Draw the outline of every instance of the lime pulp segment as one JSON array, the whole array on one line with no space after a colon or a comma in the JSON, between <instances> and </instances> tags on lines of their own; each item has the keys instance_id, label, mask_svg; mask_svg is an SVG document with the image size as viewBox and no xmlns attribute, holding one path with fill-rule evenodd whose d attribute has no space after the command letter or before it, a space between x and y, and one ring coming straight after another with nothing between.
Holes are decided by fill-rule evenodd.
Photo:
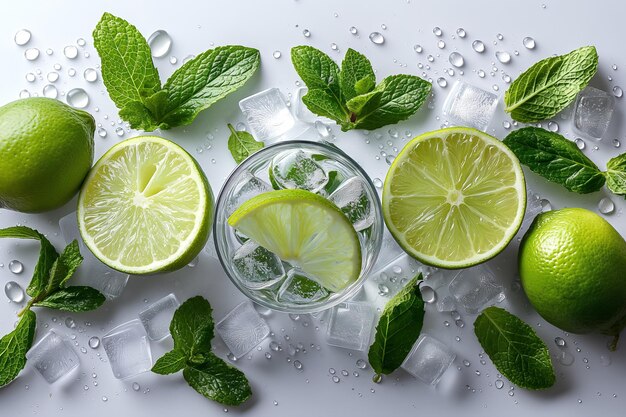
<instances>
[{"instance_id":1,"label":"lime pulp segment","mask_svg":"<svg viewBox=\"0 0 626 417\"><path fill-rule=\"evenodd\" d=\"M359 278L362 263L360 243L356 231L345 215L335 206L323 197L305 190L280 190L267 192L256 196L242 204L228 219L229 224L259 244L308 274L316 278L320 284L331 291L338 292Z\"/></svg>"},{"instance_id":2,"label":"lime pulp segment","mask_svg":"<svg viewBox=\"0 0 626 417\"><path fill-rule=\"evenodd\" d=\"M524 216L526 191L523 173L517 159L508 148L497 139L477 130L469 128L450 128L424 134L409 142L394 161L386 178L383 194L383 213L390 231L403 248L416 258L425 263L446 268L461 268L477 264L493 257L503 249L517 232Z\"/></svg>"},{"instance_id":3,"label":"lime pulp segment","mask_svg":"<svg viewBox=\"0 0 626 417\"><path fill-rule=\"evenodd\" d=\"M78 208L79 227L86 244L101 261L115 269L134 274L176 269L189 263L203 247L206 242L210 228L213 198L206 178L192 157L178 145L162 138L145 136L127 140L113 147L99 160L90 173L80 194Z\"/></svg>"}]
</instances>

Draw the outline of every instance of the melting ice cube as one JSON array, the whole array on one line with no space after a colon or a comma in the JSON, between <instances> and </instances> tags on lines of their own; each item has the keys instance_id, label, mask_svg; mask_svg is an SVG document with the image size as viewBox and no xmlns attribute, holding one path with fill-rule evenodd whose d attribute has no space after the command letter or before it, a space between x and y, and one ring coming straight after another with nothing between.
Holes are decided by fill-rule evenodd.
<instances>
[{"instance_id":1,"label":"melting ice cube","mask_svg":"<svg viewBox=\"0 0 626 417\"><path fill-rule=\"evenodd\" d=\"M478 313L482 307L491 302L498 302L504 300L503 286L499 283L491 269L483 264L468 269L460 270L450 284L449 287L450 294L455 297L456 301L464 307L467 313L474 314Z\"/></svg>"},{"instance_id":2,"label":"melting ice cube","mask_svg":"<svg viewBox=\"0 0 626 417\"><path fill-rule=\"evenodd\" d=\"M585 136L597 139L601 139L608 127L612 118L615 105L615 97L611 94L587 85L587 87L579 93L576 99L574 114L574 124L576 131Z\"/></svg>"},{"instance_id":3,"label":"melting ice cube","mask_svg":"<svg viewBox=\"0 0 626 417\"><path fill-rule=\"evenodd\" d=\"M433 385L437 384L456 356L446 345L433 337L422 333L403 363L401 367L418 379L427 384Z\"/></svg>"},{"instance_id":4,"label":"melting ice cube","mask_svg":"<svg viewBox=\"0 0 626 417\"><path fill-rule=\"evenodd\" d=\"M27 361L34 366L37 371L41 374L48 383L53 383L80 365L79 359L68 341L51 329L45 334L43 338L32 347L26 354Z\"/></svg>"},{"instance_id":5,"label":"melting ice cube","mask_svg":"<svg viewBox=\"0 0 626 417\"><path fill-rule=\"evenodd\" d=\"M470 126L485 131L492 119L498 102L498 96L489 92L461 81L457 80L453 86L445 101L443 109L443 114L453 122L463 126Z\"/></svg>"},{"instance_id":6,"label":"melting ice cube","mask_svg":"<svg viewBox=\"0 0 626 417\"><path fill-rule=\"evenodd\" d=\"M328 183L328 176L321 166L310 156L302 151L287 151L276 156L272 161L270 168L270 179L276 188L303 189L314 192L318 191Z\"/></svg>"},{"instance_id":7,"label":"melting ice cube","mask_svg":"<svg viewBox=\"0 0 626 417\"><path fill-rule=\"evenodd\" d=\"M316 282L313 278L309 276L305 273L294 268L287 273L287 278L281 286L277 294L278 301L295 304L308 304L323 300L329 296L330 292Z\"/></svg>"},{"instance_id":8,"label":"melting ice cube","mask_svg":"<svg viewBox=\"0 0 626 417\"><path fill-rule=\"evenodd\" d=\"M372 205L367 193L367 186L364 180L358 177L352 177L341 184L328 198L337 205L353 224L357 231L363 230L369 227L373 224L375 215Z\"/></svg>"},{"instance_id":9,"label":"melting ice cube","mask_svg":"<svg viewBox=\"0 0 626 417\"><path fill-rule=\"evenodd\" d=\"M368 348L372 329L374 325L376 314L374 307L368 303L358 302L344 302L334 307L331 312L328 324L327 333L327 343L330 345L355 350L364 350Z\"/></svg>"},{"instance_id":10,"label":"melting ice cube","mask_svg":"<svg viewBox=\"0 0 626 417\"><path fill-rule=\"evenodd\" d=\"M276 284L285 277L285 271L281 260L277 255L262 247L250 240L249 240L235 252L232 261L233 266L240 277L243 284L252 289L261 289L269 287Z\"/></svg>"},{"instance_id":11,"label":"melting ice cube","mask_svg":"<svg viewBox=\"0 0 626 417\"><path fill-rule=\"evenodd\" d=\"M148 371L152 368L152 359L149 341L145 329L140 320L136 319L125 323L109 331L102 339L102 344L107 356L115 378L122 379L129 378Z\"/></svg>"},{"instance_id":12,"label":"melting ice cube","mask_svg":"<svg viewBox=\"0 0 626 417\"><path fill-rule=\"evenodd\" d=\"M238 305L225 316L221 321L216 324L215 329L231 352L236 358L240 358L256 346L270 334L270 328L254 307L250 300L246 300Z\"/></svg>"},{"instance_id":13,"label":"melting ice cube","mask_svg":"<svg viewBox=\"0 0 626 417\"><path fill-rule=\"evenodd\" d=\"M260 92L244 99L239 102L239 107L246 117L248 125L253 132L255 139L262 142L271 142L290 130L295 125L295 120L290 111L279 89L275 88L271 88Z\"/></svg>"},{"instance_id":14,"label":"melting ice cube","mask_svg":"<svg viewBox=\"0 0 626 417\"><path fill-rule=\"evenodd\" d=\"M170 334L169 329L172 318L176 310L180 304L174 294L168 294L168 295L160 299L138 314L141 321L150 340L160 340L166 337Z\"/></svg>"}]
</instances>

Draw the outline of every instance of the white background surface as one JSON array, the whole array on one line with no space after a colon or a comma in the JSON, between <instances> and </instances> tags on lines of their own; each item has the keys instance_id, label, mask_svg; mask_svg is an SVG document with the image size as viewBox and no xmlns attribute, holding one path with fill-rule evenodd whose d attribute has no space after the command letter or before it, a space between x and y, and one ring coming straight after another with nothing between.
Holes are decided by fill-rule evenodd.
<instances>
[{"instance_id":1,"label":"white background surface","mask_svg":"<svg viewBox=\"0 0 626 417\"><path fill-rule=\"evenodd\" d=\"M0 104L14 100L23 88L40 94L46 80L27 83L24 74L40 69L45 76L57 62L63 66L57 87L63 91L82 86L92 96L88 110L110 131L106 139L96 137L97 157L119 139L109 121L117 121L116 110L100 81L90 86L81 76L84 69L100 64L90 34L104 10L132 21L147 38L156 29L167 29L174 41L171 53L180 62L173 67L165 57L156 60L163 82L187 55L198 53L214 45L243 44L260 49L263 61L261 71L244 88L200 115L192 126L163 132L198 158L216 193L234 164L226 148L226 123L242 121L237 100L268 87L279 87L286 94L295 93L297 76L289 60L289 48L301 44L311 44L339 60L350 46L369 56L379 77L404 72L422 75L417 63L427 64L427 54L436 56L427 77L464 80L487 89L497 83L501 95L506 89L500 70L514 77L536 60L589 44L596 45L600 56L599 70L591 85L610 91L612 84L626 86L626 59L623 52L625 4L618 1L419 1L415 0L369 1L286 0L266 1L106 1L33 1L4 3L0 16ZM287 360L287 351L273 352L271 361L264 357L270 338L236 365L247 374L255 395L243 408L229 407L228 414L301 416L340 415L508 415L623 415L626 404L626 339L616 353L607 353L605 336L567 336L538 317L521 294L508 289L515 274L516 241L496 261L501 279L507 283L507 306L534 326L556 357L555 336L564 336L576 362L567 368L555 362L557 385L544 392L509 391L509 382L499 391L493 385L497 373L489 360L482 366L472 328L473 316L464 316L465 328L442 325L450 317L429 309L424 329L449 344L458 357L436 390L398 371L378 385L371 383L372 369L358 370L354 362L367 354L328 347L324 341L324 323L307 317L295 322L276 312L268 318L276 340L286 346L285 334L295 343L303 342L308 352L295 355L305 366L300 373ZM102 349L90 350L86 342L91 335L101 336L113 327L132 318L148 304L173 291L181 301L199 293L211 301L216 321L244 298L222 272L218 263L203 252L198 266L166 275L132 279L122 296L93 313L72 315L81 331L67 329L63 323L68 314L38 309L38 337L44 335L46 325L68 335L76 334L80 346L87 347L87 355L77 352L81 360L80 371L54 385L48 385L29 365L11 385L0 390L0 416L165 415L222 415L225 408L198 395L184 383L180 374L167 377L145 374L127 381L114 380L109 365L96 356L106 357ZM0 239L0 284L14 279L26 287L37 258L37 244ZM387 168L384 158L377 160L380 143L389 154L387 127L381 130L384 139L366 144L362 132L343 134L334 126L338 145L354 157L374 177L383 178ZM601 142L588 141L585 153L603 168L607 159L626 149L623 99L618 99L611 127ZM20 223L43 231L59 249L63 243L57 225L58 219L74 210L74 201L53 212L33 216L0 210L0 228ZM553 207L578 206L594 209L606 190L584 196L572 194L531 174L526 175L529 187L551 201ZM435 108L423 108L418 114L395 128L416 134L439 127L444 119L438 120L447 90L434 85ZM29 28L34 35L27 47L37 47L43 52L36 62L27 62L23 56L25 48L14 45L13 36L19 28ZM3 293L0 297L0 334L11 331L19 306L7 303ZM464 75L449 76L442 71L450 66L446 57L456 49L465 56ZM71 62L62 55L63 47L82 37L88 41L79 58ZM615 197L616 213L605 217L625 236L626 226L622 212L626 204ZM489 131L502 139L507 134L501 123L507 120L500 107ZM519 51L510 64L502 66L494 57L495 50ZM6 268L11 259L21 259L27 268L17 277ZM483 39L488 49L482 56L470 50L473 39ZM439 51L432 27L441 26L447 46ZM367 39L372 30L383 33L387 41L380 47ZM333 384L329 370L349 370L350 375ZM524 36L534 36L538 47L530 52L521 45ZM170 347L168 341L152 345L154 359ZM562 133L573 140L569 122L558 120ZM212 149L197 153L209 134L213 134ZM467 31L466 39L452 38L459 26ZM607 367L600 363L600 355L608 355L613 363ZM625 143L619 150L611 145L614 137ZM215 339L217 351L224 358L226 349ZM417 55L412 48L418 42L425 50ZM490 77L491 63L496 61L497 75ZM477 77L478 68L488 72L485 79ZM282 59L271 58L274 50L282 51ZM353 36L348 29L357 26L360 36ZM131 388L133 381L142 385L138 393ZM72 67L78 71L73 79L66 72ZM302 35L303 28L312 31L309 39ZM505 37L494 46L498 32ZM339 52L331 50L331 42L338 44ZM463 358L472 362L467 368L462 365ZM44 54L51 47L53 55Z\"/></svg>"}]
</instances>

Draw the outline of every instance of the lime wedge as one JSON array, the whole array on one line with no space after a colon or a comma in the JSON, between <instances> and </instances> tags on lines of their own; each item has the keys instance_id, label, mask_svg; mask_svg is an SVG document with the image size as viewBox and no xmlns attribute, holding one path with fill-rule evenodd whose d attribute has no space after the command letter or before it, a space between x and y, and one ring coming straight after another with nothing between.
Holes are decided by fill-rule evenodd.
<instances>
[{"instance_id":1,"label":"lime wedge","mask_svg":"<svg viewBox=\"0 0 626 417\"><path fill-rule=\"evenodd\" d=\"M460 127L455 127L426 133L415 138L406 145L395 159L385 179L382 202L384 218L391 233L406 252L423 263L450 269L468 267L485 261L500 253L515 235L523 219L526 203L525 181L520 164L515 156L502 142L476 129Z\"/></svg>"},{"instance_id":2,"label":"lime wedge","mask_svg":"<svg viewBox=\"0 0 626 417\"><path fill-rule=\"evenodd\" d=\"M206 177L196 162L184 149L170 141L155 136L140 136L115 144L93 167L83 185L78 202L78 221L81 234L85 243L95 256L111 268L132 274L144 274L179 269L193 260L203 248L208 238L212 222L213 196Z\"/></svg>"},{"instance_id":3,"label":"lime wedge","mask_svg":"<svg viewBox=\"0 0 626 417\"><path fill-rule=\"evenodd\" d=\"M360 243L356 231L345 215L333 204L321 196L308 191L295 189L289 190L270 191L256 196L242 204L228 219L229 224L259 244L316 279L324 287L337 293L359 278L362 263Z\"/></svg>"}]
</instances>

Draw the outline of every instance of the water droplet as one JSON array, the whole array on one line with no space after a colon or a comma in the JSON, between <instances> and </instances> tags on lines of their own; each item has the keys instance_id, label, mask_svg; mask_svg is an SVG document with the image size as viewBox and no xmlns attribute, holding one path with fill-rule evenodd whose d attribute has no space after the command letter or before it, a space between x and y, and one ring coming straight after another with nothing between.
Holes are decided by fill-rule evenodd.
<instances>
[{"instance_id":1,"label":"water droplet","mask_svg":"<svg viewBox=\"0 0 626 417\"><path fill-rule=\"evenodd\" d=\"M550 121L547 126L550 131L554 132L558 132L559 130L559 126L557 122L551 121Z\"/></svg>"},{"instance_id":2,"label":"water droplet","mask_svg":"<svg viewBox=\"0 0 626 417\"><path fill-rule=\"evenodd\" d=\"M495 91L499 91L499 86L495 84L493 86L492 84L492 89Z\"/></svg>"},{"instance_id":3,"label":"water droplet","mask_svg":"<svg viewBox=\"0 0 626 417\"><path fill-rule=\"evenodd\" d=\"M483 53L485 50L485 46L483 42L479 40L476 40L472 42L472 47L474 50L475 51L479 53Z\"/></svg>"},{"instance_id":4,"label":"water droplet","mask_svg":"<svg viewBox=\"0 0 626 417\"><path fill-rule=\"evenodd\" d=\"M573 364L575 359L573 355L566 350L562 350L558 356L557 361L561 364L565 366L569 366Z\"/></svg>"},{"instance_id":5,"label":"water droplet","mask_svg":"<svg viewBox=\"0 0 626 417\"><path fill-rule=\"evenodd\" d=\"M459 319L457 320L455 320L455 324L460 328L464 328L465 324L463 320Z\"/></svg>"},{"instance_id":6,"label":"water droplet","mask_svg":"<svg viewBox=\"0 0 626 417\"><path fill-rule=\"evenodd\" d=\"M515 392L514 394L514 389L515 388L511 387L508 392L509 397L510 396L514 396Z\"/></svg>"},{"instance_id":7,"label":"water droplet","mask_svg":"<svg viewBox=\"0 0 626 417\"><path fill-rule=\"evenodd\" d=\"M173 56L170 56L169 60L170 64L175 65L178 61L177 57Z\"/></svg>"},{"instance_id":8,"label":"water droplet","mask_svg":"<svg viewBox=\"0 0 626 417\"><path fill-rule=\"evenodd\" d=\"M273 341L269 344L270 349L274 351L278 351L279 350L279 346L277 342Z\"/></svg>"},{"instance_id":9,"label":"water droplet","mask_svg":"<svg viewBox=\"0 0 626 417\"><path fill-rule=\"evenodd\" d=\"M615 97L620 98L623 96L623 91L621 87L619 86L614 86L612 90Z\"/></svg>"},{"instance_id":10,"label":"water droplet","mask_svg":"<svg viewBox=\"0 0 626 417\"><path fill-rule=\"evenodd\" d=\"M65 57L69 59L75 59L78 55L78 50L75 46L71 45L67 45L69 46L64 47L63 52Z\"/></svg>"},{"instance_id":11,"label":"water droplet","mask_svg":"<svg viewBox=\"0 0 626 417\"><path fill-rule=\"evenodd\" d=\"M576 138L574 141L578 148L582 150L585 149L586 145L582 138Z\"/></svg>"},{"instance_id":12,"label":"water droplet","mask_svg":"<svg viewBox=\"0 0 626 417\"><path fill-rule=\"evenodd\" d=\"M375 44L380 45L384 43L385 41L384 37L381 33L377 32L371 32L369 36L370 41L374 43Z\"/></svg>"},{"instance_id":13,"label":"water droplet","mask_svg":"<svg viewBox=\"0 0 626 417\"><path fill-rule=\"evenodd\" d=\"M58 96L58 92L57 88L54 85L50 84L45 85L42 90L44 97L56 99Z\"/></svg>"},{"instance_id":14,"label":"water droplet","mask_svg":"<svg viewBox=\"0 0 626 417\"><path fill-rule=\"evenodd\" d=\"M307 38L311 36L311 32L307 29L304 29L302 33L303 33L303 36L307 37Z\"/></svg>"},{"instance_id":15,"label":"water droplet","mask_svg":"<svg viewBox=\"0 0 626 417\"><path fill-rule=\"evenodd\" d=\"M281 58L282 55L280 51L276 50L277 51L274 51L272 55L273 57L273 58L277 59Z\"/></svg>"},{"instance_id":16,"label":"water droplet","mask_svg":"<svg viewBox=\"0 0 626 417\"><path fill-rule=\"evenodd\" d=\"M438 37L442 36L443 32L442 31L439 27L434 27L433 29L433 33Z\"/></svg>"},{"instance_id":17,"label":"water droplet","mask_svg":"<svg viewBox=\"0 0 626 417\"><path fill-rule=\"evenodd\" d=\"M378 287L378 294L382 296L386 296L389 292L389 288L385 285L383 284L379 284Z\"/></svg>"},{"instance_id":18,"label":"water droplet","mask_svg":"<svg viewBox=\"0 0 626 417\"><path fill-rule=\"evenodd\" d=\"M511 127L511 123L507 121L504 121L503 123L503 127L506 129L510 129Z\"/></svg>"},{"instance_id":19,"label":"water droplet","mask_svg":"<svg viewBox=\"0 0 626 417\"><path fill-rule=\"evenodd\" d=\"M463 364L465 367L469 367L471 365L470 361L469 361L465 359L464 361L463 359Z\"/></svg>"},{"instance_id":20,"label":"water droplet","mask_svg":"<svg viewBox=\"0 0 626 417\"><path fill-rule=\"evenodd\" d=\"M457 35L461 38L465 38L466 36L466 31L462 28L458 28L456 31Z\"/></svg>"},{"instance_id":21,"label":"water droplet","mask_svg":"<svg viewBox=\"0 0 626 417\"><path fill-rule=\"evenodd\" d=\"M36 78L35 74L31 73L27 73L25 77L27 81L32 83L33 82L37 79Z\"/></svg>"},{"instance_id":22,"label":"water droplet","mask_svg":"<svg viewBox=\"0 0 626 417\"><path fill-rule=\"evenodd\" d=\"M337 51L338 49L338 47L336 43L331 43L331 49Z\"/></svg>"},{"instance_id":23,"label":"water droplet","mask_svg":"<svg viewBox=\"0 0 626 417\"><path fill-rule=\"evenodd\" d=\"M123 128L121 127L117 127L115 130L116 135L120 137L124 136L124 132L125 133Z\"/></svg>"},{"instance_id":24,"label":"water droplet","mask_svg":"<svg viewBox=\"0 0 626 417\"><path fill-rule=\"evenodd\" d=\"M610 198L606 197L604 197L599 201L598 206L600 213L605 214L609 214L614 212L615 206L613 202Z\"/></svg>"},{"instance_id":25,"label":"water droplet","mask_svg":"<svg viewBox=\"0 0 626 417\"><path fill-rule=\"evenodd\" d=\"M536 44L534 39L531 37L524 37L522 41L524 47L531 50L535 48Z\"/></svg>"},{"instance_id":26,"label":"water droplet","mask_svg":"<svg viewBox=\"0 0 626 417\"><path fill-rule=\"evenodd\" d=\"M415 44L413 48L416 53L422 53L423 51L423 49L421 45L417 44Z\"/></svg>"},{"instance_id":27,"label":"water droplet","mask_svg":"<svg viewBox=\"0 0 626 417\"><path fill-rule=\"evenodd\" d=\"M358 30L355 26L351 26L349 29L349 30L351 34L356 35L358 34Z\"/></svg>"},{"instance_id":28,"label":"water droplet","mask_svg":"<svg viewBox=\"0 0 626 417\"><path fill-rule=\"evenodd\" d=\"M83 74L84 78L87 82L94 82L96 81L98 77L98 73L97 72L94 68L88 68L86 69L85 69Z\"/></svg>"},{"instance_id":29,"label":"water droplet","mask_svg":"<svg viewBox=\"0 0 626 417\"><path fill-rule=\"evenodd\" d=\"M88 342L89 347L93 349L97 349L100 345L100 340L98 337L94 336L90 338Z\"/></svg>"},{"instance_id":30,"label":"water droplet","mask_svg":"<svg viewBox=\"0 0 626 417\"><path fill-rule=\"evenodd\" d=\"M76 328L76 324L72 317L68 317L65 319L65 323L66 327L70 328L71 329Z\"/></svg>"},{"instance_id":31,"label":"water droplet","mask_svg":"<svg viewBox=\"0 0 626 417\"><path fill-rule=\"evenodd\" d=\"M502 380L498 379L495 382L495 387L498 389L502 389L504 385L504 382Z\"/></svg>"},{"instance_id":32,"label":"water droplet","mask_svg":"<svg viewBox=\"0 0 626 417\"><path fill-rule=\"evenodd\" d=\"M340 382L340 378L338 376L334 375L332 378L332 380L334 383L338 383Z\"/></svg>"},{"instance_id":33,"label":"water droplet","mask_svg":"<svg viewBox=\"0 0 626 417\"><path fill-rule=\"evenodd\" d=\"M444 49L446 45L445 41L441 40L440 39L437 43L437 47L440 49Z\"/></svg>"},{"instance_id":34,"label":"water droplet","mask_svg":"<svg viewBox=\"0 0 626 417\"><path fill-rule=\"evenodd\" d=\"M107 136L107 132L106 129L102 128L103 127L98 127L97 129L97 133L99 137L104 138Z\"/></svg>"},{"instance_id":35,"label":"water droplet","mask_svg":"<svg viewBox=\"0 0 626 417\"><path fill-rule=\"evenodd\" d=\"M382 180L379 178L374 178L373 181L374 186L377 188L382 188L383 184Z\"/></svg>"},{"instance_id":36,"label":"water droplet","mask_svg":"<svg viewBox=\"0 0 626 417\"><path fill-rule=\"evenodd\" d=\"M86 354L87 352L86 348L82 347L80 349L81 353Z\"/></svg>"},{"instance_id":37,"label":"water droplet","mask_svg":"<svg viewBox=\"0 0 626 417\"><path fill-rule=\"evenodd\" d=\"M336 370L333 368L329 368L329 373L332 375L336 374Z\"/></svg>"},{"instance_id":38,"label":"water droplet","mask_svg":"<svg viewBox=\"0 0 626 417\"><path fill-rule=\"evenodd\" d=\"M357 368L361 369L365 369L367 367L367 363L366 361L362 359L358 359L356 362L356 364Z\"/></svg>"},{"instance_id":39,"label":"water droplet","mask_svg":"<svg viewBox=\"0 0 626 417\"><path fill-rule=\"evenodd\" d=\"M17 260L13 260L9 262L8 267L11 272L15 274L20 274L23 272L24 268L23 264L19 261Z\"/></svg>"},{"instance_id":40,"label":"water droplet","mask_svg":"<svg viewBox=\"0 0 626 417\"><path fill-rule=\"evenodd\" d=\"M235 362L237 361L237 359L234 354L233 355L230 351L227 355L227 357L230 361Z\"/></svg>"},{"instance_id":41,"label":"water droplet","mask_svg":"<svg viewBox=\"0 0 626 417\"><path fill-rule=\"evenodd\" d=\"M477 75L481 78L484 78L485 76L486 75L484 70L481 69L477 71Z\"/></svg>"},{"instance_id":42,"label":"water droplet","mask_svg":"<svg viewBox=\"0 0 626 417\"><path fill-rule=\"evenodd\" d=\"M447 321L444 321L443 323L445 327L449 327L450 325L449 321L445 320Z\"/></svg>"},{"instance_id":43,"label":"water droplet","mask_svg":"<svg viewBox=\"0 0 626 417\"><path fill-rule=\"evenodd\" d=\"M427 285L422 285L419 287L422 297L423 301L430 304L436 301L437 297L436 298L436 293L433 288Z\"/></svg>"},{"instance_id":44,"label":"water droplet","mask_svg":"<svg viewBox=\"0 0 626 417\"><path fill-rule=\"evenodd\" d=\"M39 49L35 48L28 48L24 53L25 58L30 61L34 61L35 60L39 57L40 53Z\"/></svg>"},{"instance_id":45,"label":"water droplet","mask_svg":"<svg viewBox=\"0 0 626 417\"><path fill-rule=\"evenodd\" d=\"M481 374L479 370L475 370L475 374L478 376L482 375Z\"/></svg>"},{"instance_id":46,"label":"water droplet","mask_svg":"<svg viewBox=\"0 0 626 417\"><path fill-rule=\"evenodd\" d=\"M437 79L437 83L440 87L444 88L447 87L447 80L445 78L441 77Z\"/></svg>"},{"instance_id":47,"label":"water droplet","mask_svg":"<svg viewBox=\"0 0 626 417\"><path fill-rule=\"evenodd\" d=\"M508 52L504 51L498 51L495 53L497 60L504 64L505 64L509 63L511 60L511 56Z\"/></svg>"},{"instance_id":48,"label":"water droplet","mask_svg":"<svg viewBox=\"0 0 626 417\"><path fill-rule=\"evenodd\" d=\"M455 67L460 68L458 67L463 67L464 63L464 58L460 53L456 52L452 52L449 56L449 62Z\"/></svg>"},{"instance_id":49,"label":"water droplet","mask_svg":"<svg viewBox=\"0 0 626 417\"><path fill-rule=\"evenodd\" d=\"M273 402L274 406L277 406L278 404L278 403L275 399Z\"/></svg>"},{"instance_id":50,"label":"water droplet","mask_svg":"<svg viewBox=\"0 0 626 417\"><path fill-rule=\"evenodd\" d=\"M372 382L378 384L382 381L382 377L383 378L381 374L375 374L372 379Z\"/></svg>"},{"instance_id":51,"label":"water droplet","mask_svg":"<svg viewBox=\"0 0 626 417\"><path fill-rule=\"evenodd\" d=\"M85 90L81 88L74 88L67 93L66 98L67 103L74 107L79 108L84 108L88 106L89 102L89 97Z\"/></svg>"},{"instance_id":52,"label":"water droplet","mask_svg":"<svg viewBox=\"0 0 626 417\"><path fill-rule=\"evenodd\" d=\"M30 40L31 38L31 33L29 30L25 29L21 29L16 32L16 33L14 37L14 40L17 45L20 46L26 45Z\"/></svg>"},{"instance_id":53,"label":"water droplet","mask_svg":"<svg viewBox=\"0 0 626 417\"><path fill-rule=\"evenodd\" d=\"M105 396L102 396L102 400L103 402L107 402L108 400L109 399Z\"/></svg>"},{"instance_id":54,"label":"water droplet","mask_svg":"<svg viewBox=\"0 0 626 417\"><path fill-rule=\"evenodd\" d=\"M561 348L566 346L566 342L563 338L559 337L556 337L554 340L556 345Z\"/></svg>"},{"instance_id":55,"label":"water droplet","mask_svg":"<svg viewBox=\"0 0 626 417\"><path fill-rule=\"evenodd\" d=\"M621 145L621 141L620 143L619 139L613 139L612 143L615 148L619 148Z\"/></svg>"},{"instance_id":56,"label":"water droplet","mask_svg":"<svg viewBox=\"0 0 626 417\"><path fill-rule=\"evenodd\" d=\"M10 281L5 284L5 293L7 297L11 302L20 303L24 300L25 294L24 296L24 291L18 283L14 281Z\"/></svg>"},{"instance_id":57,"label":"water droplet","mask_svg":"<svg viewBox=\"0 0 626 417\"><path fill-rule=\"evenodd\" d=\"M434 62L434 56L432 55L428 55L427 58L428 61L430 62ZM427 69L430 69L429 65L428 67L427 65Z\"/></svg>"},{"instance_id":58,"label":"water droplet","mask_svg":"<svg viewBox=\"0 0 626 417\"><path fill-rule=\"evenodd\" d=\"M150 47L152 56L158 58L165 56L170 50L172 44L172 40L170 36L166 31L162 30L158 30L150 35L147 42Z\"/></svg>"},{"instance_id":59,"label":"water droplet","mask_svg":"<svg viewBox=\"0 0 626 417\"><path fill-rule=\"evenodd\" d=\"M68 71L68 75L71 77L74 77L76 74L76 70L74 68L70 68Z\"/></svg>"},{"instance_id":60,"label":"water droplet","mask_svg":"<svg viewBox=\"0 0 626 417\"><path fill-rule=\"evenodd\" d=\"M293 363L293 365L296 369L301 370L302 370L303 366L301 362L299 360L295 360Z\"/></svg>"}]
</instances>

